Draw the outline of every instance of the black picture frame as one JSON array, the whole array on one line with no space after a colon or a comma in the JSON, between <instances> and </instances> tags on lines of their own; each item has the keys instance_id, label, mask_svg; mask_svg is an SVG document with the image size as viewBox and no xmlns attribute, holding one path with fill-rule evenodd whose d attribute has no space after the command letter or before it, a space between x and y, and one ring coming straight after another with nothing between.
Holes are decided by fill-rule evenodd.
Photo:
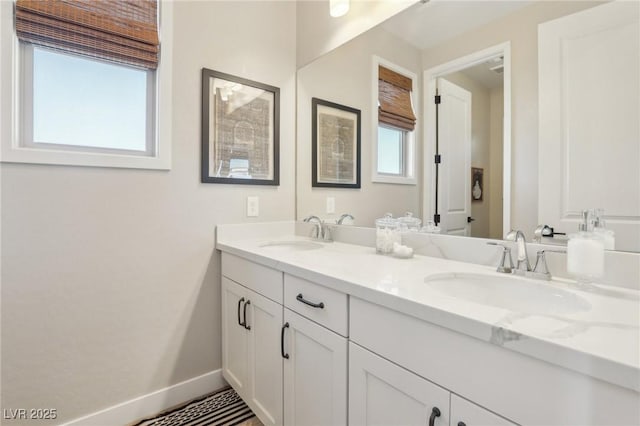
<instances>
[{"instance_id":1,"label":"black picture frame","mask_svg":"<svg viewBox=\"0 0 640 426\"><path fill-rule=\"evenodd\" d=\"M361 188L361 111L357 109L317 98L312 98L312 187L355 188Z\"/></svg>"},{"instance_id":2,"label":"black picture frame","mask_svg":"<svg viewBox=\"0 0 640 426\"><path fill-rule=\"evenodd\" d=\"M471 178L471 202L482 202L483 200L484 193L483 176L484 172L483 168L472 167Z\"/></svg>"},{"instance_id":3,"label":"black picture frame","mask_svg":"<svg viewBox=\"0 0 640 426\"><path fill-rule=\"evenodd\" d=\"M201 183L241 184L250 185L279 185L280 88L210 69L202 68L202 80Z\"/></svg>"}]
</instances>

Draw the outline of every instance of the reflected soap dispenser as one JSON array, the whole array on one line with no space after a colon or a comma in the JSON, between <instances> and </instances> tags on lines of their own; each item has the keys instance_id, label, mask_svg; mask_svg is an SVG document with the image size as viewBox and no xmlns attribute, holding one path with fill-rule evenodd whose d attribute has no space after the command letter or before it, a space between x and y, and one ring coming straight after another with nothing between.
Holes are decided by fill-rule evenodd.
<instances>
[{"instance_id":1,"label":"reflected soap dispenser","mask_svg":"<svg viewBox=\"0 0 640 426\"><path fill-rule=\"evenodd\" d=\"M567 271L576 278L578 282L585 283L589 283L602 276L604 272L604 240L593 232L593 224L592 219L594 215L593 210L586 210L582 212L582 217L578 233L570 235L567 247Z\"/></svg>"},{"instance_id":2,"label":"reflected soap dispenser","mask_svg":"<svg viewBox=\"0 0 640 426\"><path fill-rule=\"evenodd\" d=\"M603 240L605 250L614 250L615 244L615 234L613 230L607 229L605 224L604 217L604 209L596 209L594 217L594 233Z\"/></svg>"}]
</instances>

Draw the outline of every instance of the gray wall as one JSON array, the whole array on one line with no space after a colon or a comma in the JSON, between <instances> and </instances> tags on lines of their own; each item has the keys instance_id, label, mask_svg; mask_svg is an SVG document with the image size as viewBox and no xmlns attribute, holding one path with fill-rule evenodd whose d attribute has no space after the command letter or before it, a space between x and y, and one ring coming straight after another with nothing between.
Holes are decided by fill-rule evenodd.
<instances>
[{"instance_id":1,"label":"gray wall","mask_svg":"<svg viewBox=\"0 0 640 426\"><path fill-rule=\"evenodd\" d=\"M2 408L58 408L58 424L220 368L220 280L219 257L214 250L215 224L244 222L247 195L260 195L260 215L256 221L289 220L294 218L296 21L296 2L174 2L173 129L173 167L169 172L137 170L12 164L0 165L2 214ZM281 87L281 186L275 187L200 184L200 110L202 66Z\"/></svg>"},{"instance_id":2,"label":"gray wall","mask_svg":"<svg viewBox=\"0 0 640 426\"><path fill-rule=\"evenodd\" d=\"M379 27L375 27L298 71L298 123L297 213L299 220L311 214L332 220L347 212L355 216L355 223L359 226L374 226L374 221L388 211L398 216L410 210L419 218L421 202L420 184L422 173L421 161L422 157L421 144L422 129L419 123L414 135L416 139L417 185L404 185L372 182L372 156L373 132L378 130L373 123L374 104L377 100L377 90L372 93L373 85L377 80L373 73L373 54L383 59L412 72L417 76L413 96L416 116L421 117L422 93L420 59L420 51ZM312 96L361 110L361 189L311 188L312 130ZM326 196L335 197L336 213L332 215L326 213Z\"/></svg>"}]
</instances>

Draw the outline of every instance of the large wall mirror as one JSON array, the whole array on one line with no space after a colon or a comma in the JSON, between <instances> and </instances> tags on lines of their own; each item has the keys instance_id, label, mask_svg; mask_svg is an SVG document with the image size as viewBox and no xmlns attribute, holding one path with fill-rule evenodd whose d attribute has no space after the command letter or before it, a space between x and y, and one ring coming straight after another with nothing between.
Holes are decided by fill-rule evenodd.
<instances>
[{"instance_id":1,"label":"large wall mirror","mask_svg":"<svg viewBox=\"0 0 640 426\"><path fill-rule=\"evenodd\" d=\"M399 217L409 211L426 221L438 215L448 234L501 239L509 229L522 229L530 238L538 224L548 224L560 232L575 232L580 209L604 207L607 224L617 232L616 250L640 251L640 129L638 122L639 65L638 52L638 2L627 2L603 12L606 2L552 1L481 1L459 2L433 1L414 5L298 70L297 95L297 219L314 214L331 221L346 213L354 215L354 225L370 227L387 212ZM319 188L311 186L312 97L361 110L361 188ZM411 99L416 119L414 130L410 134L386 133L378 127L379 68L382 64L411 79ZM601 102L610 86L621 102L608 108ZM594 114L595 109L608 109L598 120L586 120ZM614 130L602 123L615 123ZM598 80L605 73L606 81Z\"/></svg>"}]
</instances>

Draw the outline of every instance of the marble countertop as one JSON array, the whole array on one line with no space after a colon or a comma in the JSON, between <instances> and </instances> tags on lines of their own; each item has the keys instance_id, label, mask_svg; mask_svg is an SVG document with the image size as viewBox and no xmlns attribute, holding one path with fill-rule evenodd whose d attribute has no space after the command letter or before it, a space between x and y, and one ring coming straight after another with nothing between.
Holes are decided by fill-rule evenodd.
<instances>
[{"instance_id":1,"label":"marble countertop","mask_svg":"<svg viewBox=\"0 0 640 426\"><path fill-rule=\"evenodd\" d=\"M265 243L277 241L311 241L307 238L294 235L293 230L282 224L261 235L250 232L238 232L238 225L230 225L231 229L218 228L217 249L221 250L346 293L352 296L387 307L461 333L636 391L640 393L640 291L609 286L592 286L585 288L569 280L554 280L550 282L516 277L528 285L548 286L559 293L574 295L582 301L582 308L570 313L553 313L546 309L507 309L504 304L485 304L450 296L426 284L424 278L445 273L484 274L499 278L503 275L495 272L495 268L468 263L417 255L407 260L375 254L375 248L338 242L322 243L323 247L318 249L298 250L276 245L265 247Z\"/></svg>"}]
</instances>

